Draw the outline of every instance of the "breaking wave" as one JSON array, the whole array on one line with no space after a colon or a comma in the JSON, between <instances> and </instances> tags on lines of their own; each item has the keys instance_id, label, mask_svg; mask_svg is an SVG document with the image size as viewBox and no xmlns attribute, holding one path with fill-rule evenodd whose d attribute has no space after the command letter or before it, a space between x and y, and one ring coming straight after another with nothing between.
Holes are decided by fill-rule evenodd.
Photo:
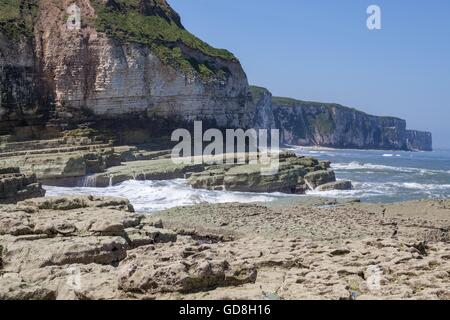
<instances>
[{"instance_id":1,"label":"breaking wave","mask_svg":"<svg viewBox=\"0 0 450 320\"><path fill-rule=\"evenodd\" d=\"M322 192L316 191L308 191L307 195L342 199L357 198L364 199L370 202L395 202L400 199L407 200L429 198L435 198L446 199L450 198L450 184L430 184L408 183L389 182L385 183L353 182L354 190L340 191L335 190Z\"/></svg>"},{"instance_id":2,"label":"breaking wave","mask_svg":"<svg viewBox=\"0 0 450 320\"><path fill-rule=\"evenodd\" d=\"M399 167L384 165L368 163L363 163L354 161L356 162L344 163L335 163L331 165L334 170L368 170L389 171L393 171L407 173L420 173L422 174L431 173L435 174L440 173L448 174L450 171L442 170L437 170L427 169L408 167Z\"/></svg>"},{"instance_id":3,"label":"breaking wave","mask_svg":"<svg viewBox=\"0 0 450 320\"><path fill-rule=\"evenodd\" d=\"M216 203L229 203L236 202L240 203L269 202L288 195L277 194L279 193L270 194L246 193L223 191L217 191L199 190L191 188L185 180L181 179L176 180L158 181L139 181L131 180L115 186L104 188L96 188L82 187L70 188L46 186L44 187L47 191L47 196L87 195L104 196L121 197L129 199L137 212L153 212L180 206L186 206L199 204Z\"/></svg>"},{"instance_id":4,"label":"breaking wave","mask_svg":"<svg viewBox=\"0 0 450 320\"><path fill-rule=\"evenodd\" d=\"M450 198L450 151L440 151L428 153L414 153L387 151L338 150L323 148L292 148L298 155L309 155L324 160L331 160L337 179L352 180L354 189L347 191L328 191L324 192L312 191L307 192L307 196L318 197L325 197L341 199L358 198L364 201L380 203L433 198L446 199ZM104 196L114 196L128 198L138 212L153 212L179 206L185 206L206 203L232 203L270 202L289 197L300 197L296 195L274 194L242 193L237 192L197 190L190 187L185 180L155 181L128 181L116 186L105 188L89 188L88 177L84 187L76 188L46 187L48 196L57 195L90 194Z\"/></svg>"}]
</instances>

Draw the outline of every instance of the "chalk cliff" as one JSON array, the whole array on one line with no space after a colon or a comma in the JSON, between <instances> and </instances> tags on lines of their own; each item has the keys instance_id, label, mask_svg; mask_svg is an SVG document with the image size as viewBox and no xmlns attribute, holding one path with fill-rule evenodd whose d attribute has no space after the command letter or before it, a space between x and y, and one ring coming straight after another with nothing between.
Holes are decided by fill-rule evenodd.
<instances>
[{"instance_id":1,"label":"chalk cliff","mask_svg":"<svg viewBox=\"0 0 450 320\"><path fill-rule=\"evenodd\" d=\"M432 151L432 135L430 132L426 132L414 130L407 130L406 135L407 142L407 147L409 150L424 151Z\"/></svg>"},{"instance_id":2,"label":"chalk cliff","mask_svg":"<svg viewBox=\"0 0 450 320\"><path fill-rule=\"evenodd\" d=\"M252 97L251 108L253 123L253 127L259 129L264 128L268 129L275 128L275 120L272 103L272 95L270 91L265 88L251 86L250 89Z\"/></svg>"},{"instance_id":3,"label":"chalk cliff","mask_svg":"<svg viewBox=\"0 0 450 320\"><path fill-rule=\"evenodd\" d=\"M431 133L407 130L406 121L395 117L382 117L370 115L355 109L336 104L302 101L288 98L274 97L267 90L257 87L252 87L253 99L258 116L254 121L257 128L261 122L280 129L282 142L290 145L317 146L339 148L410 150L432 150L432 144Z\"/></svg>"},{"instance_id":4,"label":"chalk cliff","mask_svg":"<svg viewBox=\"0 0 450 320\"><path fill-rule=\"evenodd\" d=\"M249 87L246 75L236 57L226 50L213 48L190 33L183 27L180 16L163 0L0 0L0 135L13 136L2 140L20 140L55 137L62 130L88 126L114 133L122 143L144 143L148 137L167 136L173 129L190 124L194 120L204 120L204 128L210 126L228 128L281 128L283 141L287 144L316 145L331 147L422 150L431 150L431 134L406 130L406 121L396 118L371 116L359 111L334 104L315 103L275 97L265 88ZM79 24L72 16L74 3L79 8L80 16Z\"/></svg>"},{"instance_id":5,"label":"chalk cliff","mask_svg":"<svg viewBox=\"0 0 450 320\"><path fill-rule=\"evenodd\" d=\"M82 123L82 121L111 119L116 121L119 117L162 118L187 122L197 119L207 120L223 127L246 126L250 124L248 105L249 99L247 78L238 60L228 51L211 47L188 32L181 23L179 15L163 0L79 0L75 1L29 0L0 1L0 78L0 130L4 134L18 126L33 126L54 118L58 124ZM79 30L67 27L68 9L74 2L81 10L81 26Z\"/></svg>"}]
</instances>

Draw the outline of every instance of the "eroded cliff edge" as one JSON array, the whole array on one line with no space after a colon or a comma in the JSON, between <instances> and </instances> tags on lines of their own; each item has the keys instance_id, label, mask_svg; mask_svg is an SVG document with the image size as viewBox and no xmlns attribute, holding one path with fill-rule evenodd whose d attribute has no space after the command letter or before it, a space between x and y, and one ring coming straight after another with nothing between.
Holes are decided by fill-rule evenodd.
<instances>
[{"instance_id":1,"label":"eroded cliff edge","mask_svg":"<svg viewBox=\"0 0 450 320\"><path fill-rule=\"evenodd\" d=\"M251 86L254 105L256 109L255 126L275 127L280 129L282 142L289 145L316 146L338 148L373 149L424 151L432 151L432 133L412 130L407 130L407 125L405 120L393 117L384 117L374 116L355 109L336 104L302 101L289 98L275 97L265 88Z\"/></svg>"}]
</instances>

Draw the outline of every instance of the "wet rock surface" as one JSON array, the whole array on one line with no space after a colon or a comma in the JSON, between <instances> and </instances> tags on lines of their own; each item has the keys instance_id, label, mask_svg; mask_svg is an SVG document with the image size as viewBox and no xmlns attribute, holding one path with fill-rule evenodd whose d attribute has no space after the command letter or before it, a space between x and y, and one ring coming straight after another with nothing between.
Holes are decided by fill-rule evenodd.
<instances>
[{"instance_id":1,"label":"wet rock surface","mask_svg":"<svg viewBox=\"0 0 450 320\"><path fill-rule=\"evenodd\" d=\"M5 170L12 166L20 166L22 174L35 175L35 179L47 185L66 186L105 187L123 182L127 180L138 179L142 180L151 179L158 180L167 179L184 178L185 173L202 170L203 166L193 165L176 165L170 159L170 150L155 150L144 145L142 149L135 146L118 146L109 140L110 137L103 132L90 129L78 129L63 132L61 138L57 139L15 142L8 142L0 146L0 170Z\"/></svg>"},{"instance_id":2,"label":"wet rock surface","mask_svg":"<svg viewBox=\"0 0 450 320\"><path fill-rule=\"evenodd\" d=\"M191 172L196 172L204 170L204 165L200 164L176 164L170 159L160 159L135 161L124 163L120 166L110 168L104 173L91 176L94 180L93 184L98 187L106 187L111 185L115 185L128 180L163 180L180 179L184 178L187 173Z\"/></svg>"},{"instance_id":3,"label":"wet rock surface","mask_svg":"<svg viewBox=\"0 0 450 320\"><path fill-rule=\"evenodd\" d=\"M261 154L256 153L238 154L223 154L224 164L209 164L209 158L198 165L196 161L181 163L171 160L171 150L153 150L151 146L115 146L104 133L90 129L65 131L62 139L40 140L37 146L46 148L36 150L31 142L13 142L4 144L3 150L8 152L0 153L0 168L7 168L14 164L19 165L24 173L36 176L39 182L49 185L72 187L76 186L91 187L106 187L116 185L129 180L164 180L188 178L189 185L197 189L220 190L247 192L280 192L292 194L303 194L308 190L313 190L321 185L336 181L334 173L330 168L330 162L308 157L298 156L289 152L282 152L278 155L270 155L267 162L261 162ZM347 184L328 185L327 190L331 188L352 188ZM243 163L239 162L240 158L246 159ZM253 159L259 164L251 164Z\"/></svg>"},{"instance_id":4,"label":"wet rock surface","mask_svg":"<svg viewBox=\"0 0 450 320\"><path fill-rule=\"evenodd\" d=\"M332 182L336 182L335 173L330 169L330 163L326 161L318 161L317 159L300 156L287 152L283 152L276 158L272 156L270 163L266 165L262 164L228 165L206 167L204 171L190 175L188 181L191 186L198 189L221 190L248 192L279 192L293 194L303 194L307 190L314 190L319 186ZM351 189L351 185L340 183L342 184L329 185L327 190L334 189L339 187L345 190Z\"/></svg>"},{"instance_id":5,"label":"wet rock surface","mask_svg":"<svg viewBox=\"0 0 450 320\"><path fill-rule=\"evenodd\" d=\"M6 167L4 168L0 168L0 203L12 203L20 201L28 198L41 197L45 196L45 191L37 180L35 174L24 174L20 173L20 169L17 167Z\"/></svg>"},{"instance_id":6,"label":"wet rock surface","mask_svg":"<svg viewBox=\"0 0 450 320\"><path fill-rule=\"evenodd\" d=\"M317 190L320 191L342 190L351 190L353 187L351 181L346 180L342 180L340 181L332 182L321 185L317 187Z\"/></svg>"},{"instance_id":7,"label":"wet rock surface","mask_svg":"<svg viewBox=\"0 0 450 320\"><path fill-rule=\"evenodd\" d=\"M330 170L320 170L312 172L309 173L304 177L305 181L310 188L314 190L315 189L320 186L328 183L335 182L336 180L334 172Z\"/></svg>"}]
</instances>

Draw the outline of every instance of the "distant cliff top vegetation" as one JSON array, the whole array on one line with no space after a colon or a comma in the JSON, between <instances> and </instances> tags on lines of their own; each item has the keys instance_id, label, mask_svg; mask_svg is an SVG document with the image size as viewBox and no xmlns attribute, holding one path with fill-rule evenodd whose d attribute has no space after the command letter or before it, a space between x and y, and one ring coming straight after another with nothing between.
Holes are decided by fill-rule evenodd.
<instances>
[{"instance_id":1,"label":"distant cliff top vegetation","mask_svg":"<svg viewBox=\"0 0 450 320\"><path fill-rule=\"evenodd\" d=\"M33 37L33 26L34 20L37 15L38 9L37 1L29 0L0 0L0 32L12 39L18 39L22 36Z\"/></svg>"},{"instance_id":2,"label":"distant cliff top vegetation","mask_svg":"<svg viewBox=\"0 0 450 320\"><path fill-rule=\"evenodd\" d=\"M291 98L283 97L272 97L272 102L277 105L294 107L297 106L304 106L322 108L335 108L347 110L353 112L357 112L365 115L372 116L362 111L355 108L349 107L334 103L330 103L316 102L299 100ZM391 120L389 119L396 120L403 120L397 117L383 116L376 116L377 118L382 119Z\"/></svg>"},{"instance_id":3,"label":"distant cliff top vegetation","mask_svg":"<svg viewBox=\"0 0 450 320\"><path fill-rule=\"evenodd\" d=\"M266 88L255 86L250 86L250 91L254 99L258 99L264 94L271 94Z\"/></svg>"}]
</instances>

